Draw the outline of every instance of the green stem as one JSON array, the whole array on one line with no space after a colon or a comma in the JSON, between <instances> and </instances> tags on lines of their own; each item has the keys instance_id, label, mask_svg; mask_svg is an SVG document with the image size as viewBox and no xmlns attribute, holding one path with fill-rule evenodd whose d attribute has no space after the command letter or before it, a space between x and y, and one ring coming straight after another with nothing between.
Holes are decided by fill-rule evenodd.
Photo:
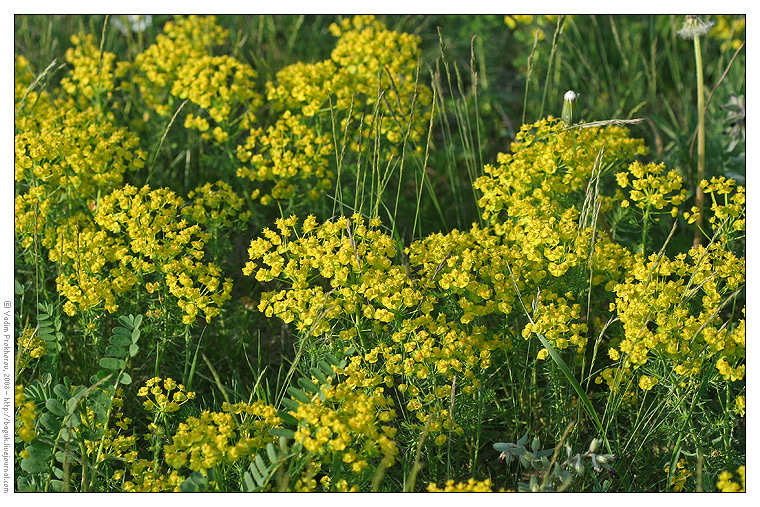
<instances>
[{"instance_id":1,"label":"green stem","mask_svg":"<svg viewBox=\"0 0 760 507\"><path fill-rule=\"evenodd\" d=\"M700 183L705 178L705 118L704 95L704 86L703 65L701 51L700 37L695 35L694 40L695 57L697 78L697 98L698 120L698 135L697 139L698 159L695 204L698 209L698 218L695 224L694 237L694 247L701 245L702 241L702 236L701 232L703 224L703 220L702 213L704 205L704 191Z\"/></svg>"}]
</instances>

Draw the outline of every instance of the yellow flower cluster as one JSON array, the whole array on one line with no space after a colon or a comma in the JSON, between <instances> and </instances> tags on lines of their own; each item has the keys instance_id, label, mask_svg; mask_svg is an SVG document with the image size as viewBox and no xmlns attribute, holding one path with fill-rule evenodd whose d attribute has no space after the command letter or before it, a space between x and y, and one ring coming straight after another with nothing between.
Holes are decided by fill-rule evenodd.
<instances>
[{"instance_id":1,"label":"yellow flower cluster","mask_svg":"<svg viewBox=\"0 0 760 507\"><path fill-rule=\"evenodd\" d=\"M397 429L387 424L397 416L392 401L383 394L383 389L379 388L368 394L362 389L357 389L353 382L346 381L336 385L323 385L321 392L323 396L315 396L311 403L300 403L297 409L289 412L299 422L294 438L309 452L327 457L321 461L328 463L337 458L353 473L360 473L368 467L371 461L377 458L381 459L380 466L389 467L394 463L398 450L394 439ZM333 464L331 468L335 469L338 465Z\"/></svg>"},{"instance_id":2,"label":"yellow flower cluster","mask_svg":"<svg viewBox=\"0 0 760 507\"><path fill-rule=\"evenodd\" d=\"M26 401L26 397L24 393L24 388L20 385L15 386L14 404L16 411L14 422L16 435L24 442L29 443L36 438L37 434L35 429L37 416L36 405L33 401Z\"/></svg>"},{"instance_id":3,"label":"yellow flower cluster","mask_svg":"<svg viewBox=\"0 0 760 507\"><path fill-rule=\"evenodd\" d=\"M691 471L686 468L686 460L682 458L677 462L675 471L671 483L672 488L673 486L673 491L677 492L684 491L686 482L688 478L692 475ZM670 469L670 465L667 465L664 469L665 473L669 473Z\"/></svg>"},{"instance_id":4,"label":"yellow flower cluster","mask_svg":"<svg viewBox=\"0 0 760 507\"><path fill-rule=\"evenodd\" d=\"M63 90L82 106L92 105L101 106L104 100L109 100L115 87L114 78L114 67L116 55L106 51L101 51L95 43L93 34L80 34L71 36L72 47L65 52L65 59L72 67L69 75L63 78L60 85Z\"/></svg>"},{"instance_id":5,"label":"yellow flower cluster","mask_svg":"<svg viewBox=\"0 0 760 507\"><path fill-rule=\"evenodd\" d=\"M529 15L508 15L504 17L504 23L512 30L516 30L519 26L532 27L529 33L531 41L534 36L538 35L538 40L544 40L546 31L550 32L555 28L557 21L557 15L543 15L539 16ZM566 16L571 19L573 16Z\"/></svg>"},{"instance_id":6,"label":"yellow flower cluster","mask_svg":"<svg viewBox=\"0 0 760 507\"><path fill-rule=\"evenodd\" d=\"M571 344L576 346L579 352L583 352L586 348L588 325L580 322L581 312L581 304L570 302L575 298L571 292L566 293L563 298L554 293L550 292L538 294L537 303L534 307L533 323L526 324L522 331L522 336L527 340L532 333L540 333L552 343L554 347L561 350L568 348Z\"/></svg>"},{"instance_id":7,"label":"yellow flower cluster","mask_svg":"<svg viewBox=\"0 0 760 507\"><path fill-rule=\"evenodd\" d=\"M431 431L439 434L439 445L445 440L444 432L450 427L448 407L453 379L458 376L458 392L473 394L479 385L478 374L490 367L492 351L504 346L501 335L487 333L485 326L468 326L474 318L496 312L502 302L501 310L509 314L514 298L504 275L503 263L499 268L487 233L474 227L472 236L455 231L447 237L436 235L439 245L414 243L408 250L410 263L419 279L394 262L397 247L392 239L378 230L380 220L371 220L368 228L359 215L318 224L312 215L299 228L295 217L277 220L279 233L266 229L262 236L252 241L244 273L264 282L280 279L286 282L286 288L262 293L259 310L267 316L276 316L287 322L293 322L298 331L318 336L331 332L344 342L357 344L362 354L353 357L345 372L350 375L347 383L373 389L382 384L392 388L397 374L405 380L397 387L407 401L406 406L422 423L432 414ZM449 300L456 301L462 313L457 319L448 319L444 313L434 311L446 306ZM451 255L446 258L447 247Z\"/></svg>"},{"instance_id":8,"label":"yellow flower cluster","mask_svg":"<svg viewBox=\"0 0 760 507\"><path fill-rule=\"evenodd\" d=\"M699 372L703 364L715 355L719 356L716 367L727 381L741 380L744 376L745 338L745 327L743 319L732 329L725 326L720 311L745 283L745 269L744 262L722 248L721 243L713 243L706 247L693 248L686 254L677 254L674 259L653 254L646 258L636 255L624 282L615 286L616 299L610 310L615 310L623 325L625 335L615 347L609 349L610 359L622 361L622 366L636 368L647 363L650 351L668 359L676 376L692 376ZM642 389L651 388L656 379L642 381Z\"/></svg>"},{"instance_id":9,"label":"yellow flower cluster","mask_svg":"<svg viewBox=\"0 0 760 507\"><path fill-rule=\"evenodd\" d=\"M257 74L253 68L228 55L213 56L212 50L228 39L229 31L217 25L215 16L178 17L164 25L163 33L156 36L156 42L136 57L133 63L121 62L117 70L117 76L123 79L122 87L128 90L131 86L130 80L136 85L144 102L160 116L169 116L177 109L179 101L187 100L199 108L186 116L185 127L200 130L203 139L224 143L230 138L232 116L239 111L243 112L243 128L254 119L255 112L262 102L262 97L254 90ZM209 119L216 124L212 129Z\"/></svg>"},{"instance_id":10,"label":"yellow flower cluster","mask_svg":"<svg viewBox=\"0 0 760 507\"><path fill-rule=\"evenodd\" d=\"M306 117L323 113L336 115L340 120L340 131L344 132L349 122L360 123L363 117L376 116L377 124L361 130L367 140L379 134L394 147L406 137L415 143L424 139L430 117L425 108L432 102L432 93L429 87L417 81L420 38L413 35L391 31L373 16L356 16L331 25L330 31L338 40L329 60L312 64L299 63L282 69L276 76L276 83L267 83L267 98L280 108L294 111L299 110ZM350 149L359 152L361 139L352 139ZM422 151L421 145L415 148Z\"/></svg>"},{"instance_id":11,"label":"yellow flower cluster","mask_svg":"<svg viewBox=\"0 0 760 507\"><path fill-rule=\"evenodd\" d=\"M395 312L404 307L412 307L420 301L420 297L413 289L402 267L393 265L396 249L395 242L388 236L379 231L380 219L372 219L368 228L360 215L349 218L343 217L317 225L315 218L309 215L298 231L296 217L277 220L278 233L266 228L260 237L252 241L249 250L249 260L242 272L247 275L255 274L257 281L268 282L274 279L287 280L291 287L284 290L263 293L258 309L269 317L276 315L286 322L296 322L296 329L303 332L311 330L313 336L319 336L330 330L333 322L341 318L352 319L356 314L375 321L380 328L395 319ZM317 283L312 282L319 278L331 287L328 291Z\"/></svg>"},{"instance_id":12,"label":"yellow flower cluster","mask_svg":"<svg viewBox=\"0 0 760 507\"><path fill-rule=\"evenodd\" d=\"M223 464L230 464L242 459L251 459L256 452L275 440L267 431L272 428L281 426L281 421L273 407L260 401L251 404L239 403L232 406L224 405L225 412L203 411L199 417L190 417L178 426L170 444L164 447L165 462L176 470L186 465L192 470L206 475L208 470Z\"/></svg>"},{"instance_id":13,"label":"yellow flower cluster","mask_svg":"<svg viewBox=\"0 0 760 507\"><path fill-rule=\"evenodd\" d=\"M107 311L114 312L118 307L117 296L125 293L140 282L150 294L160 289L176 297L178 306L183 311L182 324L192 324L200 313L208 321L219 313L219 306L231 296L232 280L221 278L221 270L214 263L204 263L204 246L210 235L197 224L191 225L178 217L183 200L168 189L151 190L148 186L138 189L129 184L101 199L94 214L94 223L81 215L57 228L57 242L50 252L51 260L61 263L63 270L57 279L58 291L68 299L63 308L69 315L89 309L103 301Z\"/></svg>"},{"instance_id":14,"label":"yellow flower cluster","mask_svg":"<svg viewBox=\"0 0 760 507\"><path fill-rule=\"evenodd\" d=\"M391 343L381 343L362 354L353 356L347 366L338 372L350 376L343 382L355 388L379 389L395 388L405 410L414 417L405 418L413 429L426 426L436 445L444 445L449 431L462 435L463 429L451 419L450 405L453 388L455 395L474 395L479 387L481 374L491 367L492 352L503 346L499 335L491 336L485 326L475 326L468 328L446 318L444 314L439 314L436 318L426 315L402 321L401 329L391 334Z\"/></svg>"},{"instance_id":15,"label":"yellow flower cluster","mask_svg":"<svg viewBox=\"0 0 760 507\"><path fill-rule=\"evenodd\" d=\"M733 50L737 50L744 41L746 28L746 16L714 15L710 19L716 23L709 32L709 37L721 42L720 51Z\"/></svg>"},{"instance_id":16,"label":"yellow flower cluster","mask_svg":"<svg viewBox=\"0 0 760 507\"><path fill-rule=\"evenodd\" d=\"M720 492L744 492L745 490L746 479L745 472L745 466L741 465L736 471L739 480L738 482L732 481L734 475L727 471L721 472L719 479L716 485Z\"/></svg>"},{"instance_id":17,"label":"yellow flower cluster","mask_svg":"<svg viewBox=\"0 0 760 507\"><path fill-rule=\"evenodd\" d=\"M738 186L734 189L737 181L723 177L716 177L709 180L699 182L706 195L710 196L712 202L710 210L711 214L709 221L712 231L723 237L729 237L734 232L744 232L746 228L746 189L742 186ZM690 223L694 223L699 215L699 209L695 206L688 212L683 213L684 218ZM722 204L720 201L722 195Z\"/></svg>"},{"instance_id":18,"label":"yellow flower cluster","mask_svg":"<svg viewBox=\"0 0 760 507\"><path fill-rule=\"evenodd\" d=\"M512 153L497 155L498 166L486 165L484 169L485 175L477 179L473 185L484 194L479 201L483 219L503 223L507 222L509 217L518 219L526 215L543 217L558 216L578 202L582 201L598 155L603 151L602 166L607 170L609 166L623 163L636 155L647 153L642 141L629 138L626 129L617 126L581 128L563 131L563 122L550 117L532 124L524 125L517 135L517 141L511 145Z\"/></svg>"},{"instance_id":19,"label":"yellow flower cluster","mask_svg":"<svg viewBox=\"0 0 760 507\"><path fill-rule=\"evenodd\" d=\"M179 474L177 470L171 470L166 472L162 471L158 460L152 460L140 459L131 464L129 471L129 480L124 481L123 488L124 492L180 492L179 486L186 479ZM120 478L124 475L118 471L116 477Z\"/></svg>"},{"instance_id":20,"label":"yellow flower cluster","mask_svg":"<svg viewBox=\"0 0 760 507\"><path fill-rule=\"evenodd\" d=\"M237 172L238 177L275 185L270 188L265 188L262 196L261 189L256 189L252 197L259 197L262 205L270 204L273 199L282 200L306 197L311 200L316 200L333 185L334 173L329 168L328 156L333 150L331 139L328 135L318 135L314 129L308 126L308 118L298 115L292 115L290 111L285 111L276 122L265 131L260 128L252 129L245 143L237 147L237 158L246 165L239 168Z\"/></svg>"},{"instance_id":21,"label":"yellow flower cluster","mask_svg":"<svg viewBox=\"0 0 760 507\"><path fill-rule=\"evenodd\" d=\"M17 339L17 347L15 356L16 366L16 375L24 369L31 359L37 359L47 354L47 348L46 343L42 340L37 332L37 329L30 326L25 326Z\"/></svg>"},{"instance_id":22,"label":"yellow flower cluster","mask_svg":"<svg viewBox=\"0 0 760 507\"><path fill-rule=\"evenodd\" d=\"M617 184L622 188L626 188L630 185L629 199L635 202L636 206L642 209L653 209L660 210L669 205L673 206L669 212L672 217L676 217L678 213L677 207L686 199L688 192L683 187L683 179L677 170L671 170L664 174L665 165L652 163L643 165L637 161L629 165L626 171L616 173ZM621 202L621 207L628 207L631 203L626 199Z\"/></svg>"},{"instance_id":23,"label":"yellow flower cluster","mask_svg":"<svg viewBox=\"0 0 760 507\"><path fill-rule=\"evenodd\" d=\"M117 410L111 411L111 420L108 425L101 419L96 416L95 412L88 408L85 415L82 419L82 429L95 435L105 430L102 439L90 440L85 437L84 444L85 450L89 456L100 463L110 459L114 459L128 463L133 463L137 458L136 443L138 438L136 434L126 434L133 420L126 416L120 409L123 405L123 390L118 388L111 403L112 408Z\"/></svg>"},{"instance_id":24,"label":"yellow flower cluster","mask_svg":"<svg viewBox=\"0 0 760 507\"><path fill-rule=\"evenodd\" d=\"M203 225L210 229L222 229L232 225L241 226L246 223L253 213L248 210L243 211L245 202L232 188L228 183L221 181L213 183L208 183L189 192L187 200L180 210L183 216L193 223Z\"/></svg>"},{"instance_id":25,"label":"yellow flower cluster","mask_svg":"<svg viewBox=\"0 0 760 507\"><path fill-rule=\"evenodd\" d=\"M427 487L427 492L492 492L492 486L490 478L480 481L470 477L467 482L458 482L455 484L453 479L447 480L444 486L440 487L435 483L429 483Z\"/></svg>"},{"instance_id":26,"label":"yellow flower cluster","mask_svg":"<svg viewBox=\"0 0 760 507\"><path fill-rule=\"evenodd\" d=\"M176 412L185 403L190 400L195 398L195 393L191 391L187 392L183 384L178 384L171 378L162 379L158 376L147 381L138 391L137 396L147 398L142 404L146 410L160 414Z\"/></svg>"},{"instance_id":27,"label":"yellow flower cluster","mask_svg":"<svg viewBox=\"0 0 760 507\"><path fill-rule=\"evenodd\" d=\"M90 106L80 111L72 101L52 100L44 93L36 94L30 93L26 100L33 100L34 108L26 106L16 121L14 176L16 183L15 214L15 229L23 247L31 246L35 234L42 236L44 245L49 248L53 241L53 226L47 224L49 214L54 221L61 214L72 216L75 210L83 210L84 204L121 185L125 171L143 167L146 154L137 148L138 138L125 129L116 127L111 119Z\"/></svg>"}]
</instances>

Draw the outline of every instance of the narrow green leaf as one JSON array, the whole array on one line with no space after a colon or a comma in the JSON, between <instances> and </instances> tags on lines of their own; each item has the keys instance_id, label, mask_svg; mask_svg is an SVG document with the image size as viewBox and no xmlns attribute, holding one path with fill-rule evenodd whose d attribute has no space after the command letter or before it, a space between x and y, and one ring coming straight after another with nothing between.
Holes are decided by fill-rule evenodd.
<instances>
[{"instance_id":1,"label":"narrow green leaf","mask_svg":"<svg viewBox=\"0 0 760 507\"><path fill-rule=\"evenodd\" d=\"M294 417L288 413L284 411L278 411L278 415L283 422L284 423L291 426L295 426L298 424L298 420ZM291 402L293 401L291 400L287 400ZM295 403L297 402L292 402Z\"/></svg>"},{"instance_id":2,"label":"narrow green leaf","mask_svg":"<svg viewBox=\"0 0 760 507\"><path fill-rule=\"evenodd\" d=\"M319 387L311 381L305 378L298 378L297 382L300 387L305 391L315 394L319 391Z\"/></svg>"},{"instance_id":3,"label":"narrow green leaf","mask_svg":"<svg viewBox=\"0 0 760 507\"><path fill-rule=\"evenodd\" d=\"M291 386L292 387L288 387L287 391L291 396L293 398L303 403L307 404L311 402L311 398L307 394L301 390L295 387Z\"/></svg>"},{"instance_id":4,"label":"narrow green leaf","mask_svg":"<svg viewBox=\"0 0 760 507\"><path fill-rule=\"evenodd\" d=\"M325 374L318 368L314 367L310 369L310 373L321 383L323 384L327 383L327 378Z\"/></svg>"},{"instance_id":5,"label":"narrow green leaf","mask_svg":"<svg viewBox=\"0 0 760 507\"><path fill-rule=\"evenodd\" d=\"M294 438L294 431L286 428L273 428L269 430L270 434L274 436L287 438L292 439Z\"/></svg>"},{"instance_id":6,"label":"narrow green leaf","mask_svg":"<svg viewBox=\"0 0 760 507\"><path fill-rule=\"evenodd\" d=\"M339 366L340 362L334 355L329 352L325 354L325 357L328 362L334 366Z\"/></svg>"},{"instance_id":7,"label":"narrow green leaf","mask_svg":"<svg viewBox=\"0 0 760 507\"><path fill-rule=\"evenodd\" d=\"M274 447L271 443L267 443L266 450L269 461L273 464L276 464L278 460L276 452ZM279 435L275 435L273 436L277 436Z\"/></svg>"},{"instance_id":8,"label":"narrow green leaf","mask_svg":"<svg viewBox=\"0 0 760 507\"><path fill-rule=\"evenodd\" d=\"M554 361L571 384L586 410L596 426L597 430L600 434L604 435L604 430L596 412L587 395L576 379L567 365L549 341L541 333L535 333L543 345L548 351ZM605 435L604 439L608 447L608 452L611 452Z\"/></svg>"},{"instance_id":9,"label":"narrow green leaf","mask_svg":"<svg viewBox=\"0 0 760 507\"><path fill-rule=\"evenodd\" d=\"M256 454L254 460L258 468L262 475L263 476L269 475L268 474L269 468L259 454Z\"/></svg>"},{"instance_id":10,"label":"narrow green leaf","mask_svg":"<svg viewBox=\"0 0 760 507\"><path fill-rule=\"evenodd\" d=\"M135 328L134 327L134 319L126 316L121 316L117 319L123 326L129 329Z\"/></svg>"},{"instance_id":11,"label":"narrow green leaf","mask_svg":"<svg viewBox=\"0 0 760 507\"><path fill-rule=\"evenodd\" d=\"M317 362L319 367L325 374L325 375L329 377L334 376L335 373L333 367L325 361L321 360Z\"/></svg>"},{"instance_id":12,"label":"narrow green leaf","mask_svg":"<svg viewBox=\"0 0 760 507\"><path fill-rule=\"evenodd\" d=\"M257 469L256 465L253 462L249 468L252 475L257 484L260 488L264 486L265 485L265 481L263 476L261 475Z\"/></svg>"},{"instance_id":13,"label":"narrow green leaf","mask_svg":"<svg viewBox=\"0 0 760 507\"><path fill-rule=\"evenodd\" d=\"M143 319L143 315L139 314L133 318L133 327L135 328L139 328Z\"/></svg>"},{"instance_id":14,"label":"narrow green leaf","mask_svg":"<svg viewBox=\"0 0 760 507\"><path fill-rule=\"evenodd\" d=\"M283 398L282 403L282 405L290 411L294 411L293 412L297 411L300 405L297 401L287 398Z\"/></svg>"},{"instance_id":15,"label":"narrow green leaf","mask_svg":"<svg viewBox=\"0 0 760 507\"><path fill-rule=\"evenodd\" d=\"M139 339L141 332L142 331L138 328L136 328L132 331L131 335L131 339L132 343L137 343Z\"/></svg>"},{"instance_id":16,"label":"narrow green leaf","mask_svg":"<svg viewBox=\"0 0 760 507\"><path fill-rule=\"evenodd\" d=\"M249 472L245 472L243 479L243 492L252 492L256 491L257 487Z\"/></svg>"}]
</instances>

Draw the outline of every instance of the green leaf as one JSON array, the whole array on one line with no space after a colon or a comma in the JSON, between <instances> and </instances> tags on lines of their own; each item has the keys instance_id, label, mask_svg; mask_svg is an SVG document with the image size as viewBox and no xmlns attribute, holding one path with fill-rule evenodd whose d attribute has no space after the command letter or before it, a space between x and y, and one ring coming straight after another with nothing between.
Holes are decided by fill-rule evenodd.
<instances>
[{"instance_id":1,"label":"green leaf","mask_svg":"<svg viewBox=\"0 0 760 507\"><path fill-rule=\"evenodd\" d=\"M44 427L52 433L56 433L60 430L61 426L61 421L50 413L44 413L40 418L40 422L42 425Z\"/></svg>"},{"instance_id":2,"label":"green leaf","mask_svg":"<svg viewBox=\"0 0 760 507\"><path fill-rule=\"evenodd\" d=\"M276 452L274 446L270 443L268 443L266 447L267 456L268 456L270 463L275 464L278 460ZM276 436L280 436L278 435L273 435Z\"/></svg>"},{"instance_id":3,"label":"green leaf","mask_svg":"<svg viewBox=\"0 0 760 507\"><path fill-rule=\"evenodd\" d=\"M48 471L48 462L30 459L21 459L21 468L25 471L30 474L36 474L43 473Z\"/></svg>"},{"instance_id":4,"label":"green leaf","mask_svg":"<svg viewBox=\"0 0 760 507\"><path fill-rule=\"evenodd\" d=\"M327 376L334 376L335 373L331 365L326 362L322 360L320 360L319 362L318 360L318 365L322 370L325 374Z\"/></svg>"},{"instance_id":5,"label":"green leaf","mask_svg":"<svg viewBox=\"0 0 760 507\"><path fill-rule=\"evenodd\" d=\"M50 481L51 487L54 492L61 492L63 489L63 482L60 480L56 480L54 479Z\"/></svg>"},{"instance_id":6,"label":"green leaf","mask_svg":"<svg viewBox=\"0 0 760 507\"><path fill-rule=\"evenodd\" d=\"M321 383L323 384L327 383L327 379L326 375L318 368L314 367L310 369L310 373Z\"/></svg>"},{"instance_id":7,"label":"green leaf","mask_svg":"<svg viewBox=\"0 0 760 507\"><path fill-rule=\"evenodd\" d=\"M135 344L131 344L129 348L129 353L130 357L132 357L136 356L139 350L139 346Z\"/></svg>"},{"instance_id":8,"label":"green leaf","mask_svg":"<svg viewBox=\"0 0 760 507\"><path fill-rule=\"evenodd\" d=\"M278 411L277 414L284 423L291 426L295 426L298 424L298 420L295 417L284 411ZM291 400L287 400L293 403L297 403Z\"/></svg>"},{"instance_id":9,"label":"green leaf","mask_svg":"<svg viewBox=\"0 0 760 507\"><path fill-rule=\"evenodd\" d=\"M135 327L134 324L134 319L130 314L130 317L125 316L121 316L117 319L123 326L127 328L132 329Z\"/></svg>"},{"instance_id":10,"label":"green leaf","mask_svg":"<svg viewBox=\"0 0 760 507\"><path fill-rule=\"evenodd\" d=\"M123 327L118 327L118 326L113 329L113 334L115 335L119 335L128 337L131 342L131 331Z\"/></svg>"},{"instance_id":11,"label":"green leaf","mask_svg":"<svg viewBox=\"0 0 760 507\"><path fill-rule=\"evenodd\" d=\"M117 346L113 345L109 345L111 346L106 347L105 353L112 357L119 358L125 357L128 355L128 351L126 347Z\"/></svg>"},{"instance_id":12,"label":"green leaf","mask_svg":"<svg viewBox=\"0 0 760 507\"><path fill-rule=\"evenodd\" d=\"M291 396L293 398L303 403L307 404L311 402L311 398L307 394L301 390L295 387L291 386L292 387L288 387L287 391Z\"/></svg>"},{"instance_id":13,"label":"green leaf","mask_svg":"<svg viewBox=\"0 0 760 507\"><path fill-rule=\"evenodd\" d=\"M286 428L271 428L268 433L277 437L283 437L291 439L295 438L294 437L294 431Z\"/></svg>"},{"instance_id":14,"label":"green leaf","mask_svg":"<svg viewBox=\"0 0 760 507\"><path fill-rule=\"evenodd\" d=\"M137 343L139 339L141 332L142 331L138 328L136 328L132 331L131 335L131 339L132 343Z\"/></svg>"},{"instance_id":15,"label":"green leaf","mask_svg":"<svg viewBox=\"0 0 760 507\"><path fill-rule=\"evenodd\" d=\"M40 448L34 447L30 445L26 446L25 449L28 454L27 459L33 460L44 461L49 461L52 454L52 448Z\"/></svg>"},{"instance_id":16,"label":"green leaf","mask_svg":"<svg viewBox=\"0 0 760 507\"><path fill-rule=\"evenodd\" d=\"M113 370L118 370L122 369L126 366L126 362L123 360L114 358L106 357L100 359L99 363L101 367L106 369Z\"/></svg>"},{"instance_id":17,"label":"green leaf","mask_svg":"<svg viewBox=\"0 0 760 507\"><path fill-rule=\"evenodd\" d=\"M72 397L72 398L67 401L66 403L67 413L70 414L74 414L80 400L77 398Z\"/></svg>"},{"instance_id":18,"label":"green leaf","mask_svg":"<svg viewBox=\"0 0 760 507\"><path fill-rule=\"evenodd\" d=\"M120 384L126 385L130 385L132 382L131 376L129 375L125 372L122 372L118 380Z\"/></svg>"},{"instance_id":19,"label":"green leaf","mask_svg":"<svg viewBox=\"0 0 760 507\"><path fill-rule=\"evenodd\" d=\"M256 464L252 463L249 468L250 471L253 477L257 484L260 488L264 486L265 482L264 478L258 470Z\"/></svg>"},{"instance_id":20,"label":"green leaf","mask_svg":"<svg viewBox=\"0 0 760 507\"><path fill-rule=\"evenodd\" d=\"M608 452L612 452L608 441L605 435L604 429L593 406L590 401L587 395L576 379L567 365L549 341L541 333L535 333L543 345L548 351L553 360L559 367L562 372L571 384L586 410L596 426L598 432L604 436L604 439Z\"/></svg>"},{"instance_id":21,"label":"green leaf","mask_svg":"<svg viewBox=\"0 0 760 507\"><path fill-rule=\"evenodd\" d=\"M21 295L24 293L24 289L22 285L16 280L14 280L14 290L16 295Z\"/></svg>"},{"instance_id":22,"label":"green leaf","mask_svg":"<svg viewBox=\"0 0 760 507\"><path fill-rule=\"evenodd\" d=\"M195 484L189 477L179 485L180 492L187 493L198 492L199 489L197 484Z\"/></svg>"},{"instance_id":23,"label":"green leaf","mask_svg":"<svg viewBox=\"0 0 760 507\"><path fill-rule=\"evenodd\" d=\"M297 411L300 405L297 401L287 398L283 398L282 401L282 405L290 411L294 411L293 412Z\"/></svg>"},{"instance_id":24,"label":"green leaf","mask_svg":"<svg viewBox=\"0 0 760 507\"><path fill-rule=\"evenodd\" d=\"M266 475L268 472L268 468L269 468L259 454L256 454L254 460L258 468L262 474L262 475Z\"/></svg>"},{"instance_id":25,"label":"green leaf","mask_svg":"<svg viewBox=\"0 0 760 507\"><path fill-rule=\"evenodd\" d=\"M319 392L319 387L311 381L305 378L298 378L297 381L298 385L305 391L315 394Z\"/></svg>"},{"instance_id":26,"label":"green leaf","mask_svg":"<svg viewBox=\"0 0 760 507\"><path fill-rule=\"evenodd\" d=\"M340 362L337 357L336 357L332 354L328 352L328 353L325 354L325 358L326 358L328 362L334 366L339 366Z\"/></svg>"},{"instance_id":27,"label":"green leaf","mask_svg":"<svg viewBox=\"0 0 760 507\"><path fill-rule=\"evenodd\" d=\"M256 491L257 487L249 472L245 472L243 479L243 492L252 492Z\"/></svg>"},{"instance_id":28,"label":"green leaf","mask_svg":"<svg viewBox=\"0 0 760 507\"><path fill-rule=\"evenodd\" d=\"M130 338L124 335L119 334L115 334L110 338L110 342L115 346L126 347L130 346L132 342L131 342Z\"/></svg>"},{"instance_id":29,"label":"green leaf","mask_svg":"<svg viewBox=\"0 0 760 507\"><path fill-rule=\"evenodd\" d=\"M62 403L58 399L54 398L49 398L45 404L46 408L53 414L57 416L62 417L66 415L66 410Z\"/></svg>"}]
</instances>

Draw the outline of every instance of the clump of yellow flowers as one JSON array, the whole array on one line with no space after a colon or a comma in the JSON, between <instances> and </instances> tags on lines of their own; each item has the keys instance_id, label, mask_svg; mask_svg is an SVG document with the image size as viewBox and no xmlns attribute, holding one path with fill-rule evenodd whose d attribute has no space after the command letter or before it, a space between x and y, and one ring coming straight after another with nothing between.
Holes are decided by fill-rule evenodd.
<instances>
[{"instance_id":1,"label":"clump of yellow flowers","mask_svg":"<svg viewBox=\"0 0 760 507\"><path fill-rule=\"evenodd\" d=\"M183 311L182 324L192 324L199 315L208 321L219 313L219 306L231 296L232 280L222 277L221 269L211 262L204 262L204 247L210 236L199 224L191 224L178 216L184 200L168 189L152 189L147 185L139 189L128 184L102 198L95 209L93 221L82 213L58 227L56 244L50 251L50 259L60 263L63 269L57 279L58 291L67 298L64 309L69 315L92 308L102 302L107 311L114 312L119 308L117 297L128 292L139 283L149 293L170 294L176 298L178 307Z\"/></svg>"},{"instance_id":2,"label":"clump of yellow flowers","mask_svg":"<svg viewBox=\"0 0 760 507\"><path fill-rule=\"evenodd\" d=\"M722 472L716 485L720 492L744 492L746 480L745 473L745 466L743 465L736 470L738 481L733 481L734 475L727 471Z\"/></svg>"},{"instance_id":3,"label":"clump of yellow flowers","mask_svg":"<svg viewBox=\"0 0 760 507\"><path fill-rule=\"evenodd\" d=\"M17 345L15 361L16 361L15 370L17 375L24 370L29 362L34 359L38 359L47 354L47 344L42 340L37 332L37 329L30 326L25 326L17 339Z\"/></svg>"},{"instance_id":4,"label":"clump of yellow flowers","mask_svg":"<svg viewBox=\"0 0 760 507\"><path fill-rule=\"evenodd\" d=\"M16 434L22 441L29 443L37 437L37 433L35 429L37 418L37 413L35 401L26 401L26 396L22 385L15 385L14 405L16 408L16 413L14 421Z\"/></svg>"},{"instance_id":5,"label":"clump of yellow flowers","mask_svg":"<svg viewBox=\"0 0 760 507\"><path fill-rule=\"evenodd\" d=\"M412 143L412 152L421 153L430 118L431 89L418 79L419 37L391 31L373 16L353 16L330 26L331 33L338 38L330 59L314 63L296 63L278 71L275 81L266 83L266 95L272 110L280 116L268 128L252 127L245 143L237 147L237 157L242 164L237 171L239 177L263 183L263 188L256 188L251 195L259 199L262 205L303 196L315 201L334 185L336 171L331 168L331 156L337 143L358 155L367 148L362 144L370 140L382 139L384 161L400 156L404 142Z\"/></svg>"},{"instance_id":6,"label":"clump of yellow flowers","mask_svg":"<svg viewBox=\"0 0 760 507\"><path fill-rule=\"evenodd\" d=\"M490 479L478 480L471 478L466 482L456 482L452 479L446 481L444 486L440 487L435 483L429 483L427 487L427 492L492 492L492 485Z\"/></svg>"},{"instance_id":7,"label":"clump of yellow flowers","mask_svg":"<svg viewBox=\"0 0 760 507\"><path fill-rule=\"evenodd\" d=\"M290 414L298 421L298 427L293 438L308 451L321 458L324 463L330 463L334 460L340 460L343 465L331 464L333 469L339 466L344 467L352 473L360 473L377 459L382 467L387 468L393 464L398 451L395 441L396 428L389 423L395 419L396 413L392 406L393 402L383 394L382 388L368 394L349 382L342 382L334 386L325 386L322 391L324 401L320 395L309 403L301 403L296 410L291 410Z\"/></svg>"},{"instance_id":8,"label":"clump of yellow flowers","mask_svg":"<svg viewBox=\"0 0 760 507\"><path fill-rule=\"evenodd\" d=\"M250 460L257 451L265 447L267 443L275 441L275 437L268 434L269 429L280 426L281 422L274 408L259 401L252 404L240 403L230 407L226 405L223 412L204 411L197 417L190 417L184 422L180 423L173 435L169 445L164 446L165 462L176 470L185 466L206 475L208 470L223 464L230 464L243 459Z\"/></svg>"},{"instance_id":9,"label":"clump of yellow flowers","mask_svg":"<svg viewBox=\"0 0 760 507\"><path fill-rule=\"evenodd\" d=\"M200 131L202 139L223 143L228 141L237 113L241 112L244 125L254 120L256 110L261 103L261 96L255 91L257 74L252 67L228 55L214 55L212 51L226 41L229 35L228 31L217 24L214 16L178 17L164 25L163 33L158 35L154 44L135 57L134 62L121 62L115 74L124 81L122 85L127 92L134 86L144 104L161 116L171 116L180 106L181 101L188 101L195 107L185 115L184 127Z\"/></svg>"}]
</instances>

